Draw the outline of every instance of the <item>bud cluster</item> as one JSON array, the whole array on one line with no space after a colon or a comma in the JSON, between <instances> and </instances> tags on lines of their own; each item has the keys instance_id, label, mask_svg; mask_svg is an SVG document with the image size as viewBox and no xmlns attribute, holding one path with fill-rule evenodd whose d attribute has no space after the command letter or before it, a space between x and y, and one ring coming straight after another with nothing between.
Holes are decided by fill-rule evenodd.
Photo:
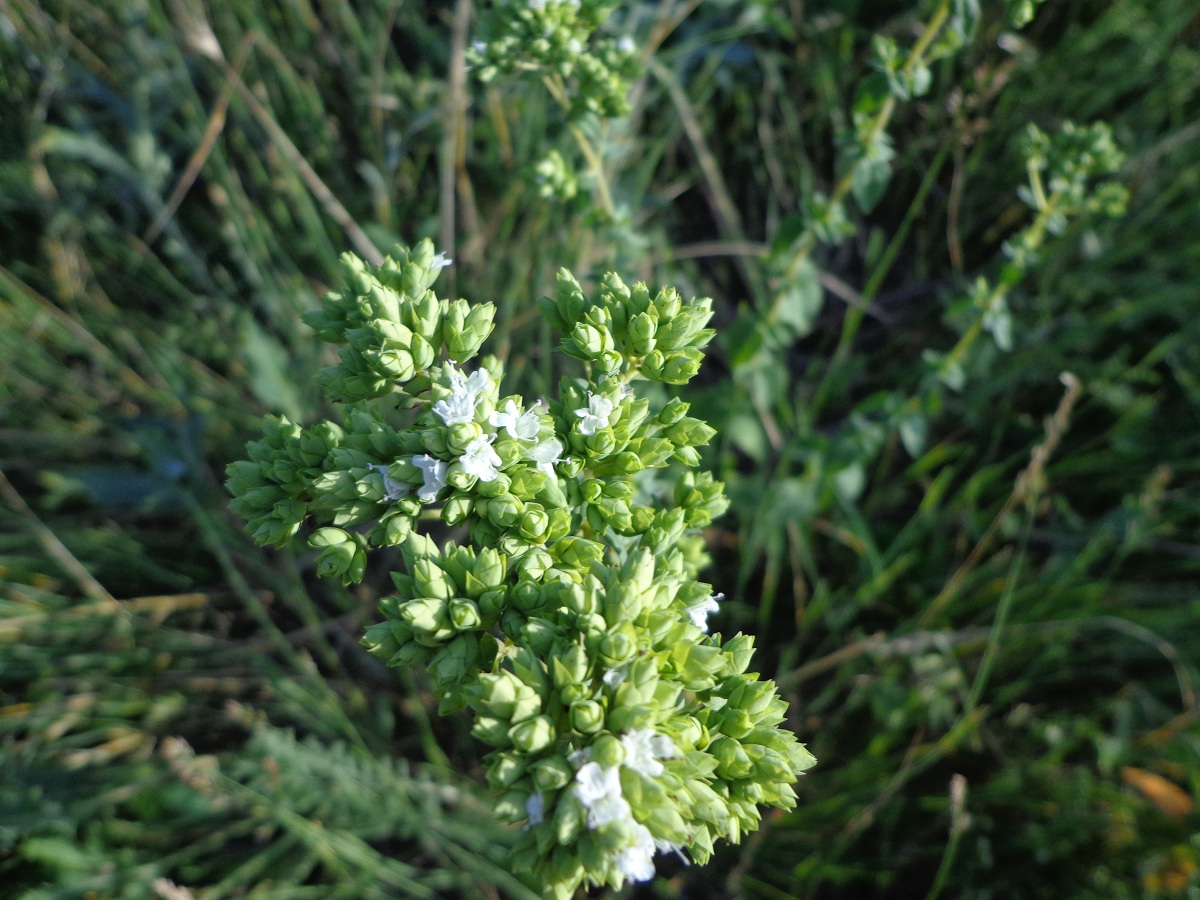
<instances>
[{"instance_id":1,"label":"bud cluster","mask_svg":"<svg viewBox=\"0 0 1200 900\"><path fill-rule=\"evenodd\" d=\"M346 401L345 421L304 429L284 419L267 419L264 439L248 445L250 459L230 465L228 485L258 542L284 545L309 515L320 525L310 538L319 575L358 582L372 549L399 546L405 570L391 573L396 592L381 602L382 621L368 628L363 643L392 666L420 666L427 672L443 713L470 709L474 735L492 750L484 759L500 818L525 825L514 862L552 897L567 898L583 883L616 886L654 876L654 854L667 850L703 864L719 838L736 842L759 823L759 805L794 806L794 780L815 761L782 725L786 709L773 684L747 672L753 640L708 634L708 616L719 610L718 595L696 577L707 560L699 532L728 506L720 483L693 468L714 431L677 398L655 405L632 390L639 381L683 384L694 375L712 333L710 300L686 301L671 287L652 292L608 274L592 298L568 272L560 272L555 297L541 300L545 316L563 335L562 350L583 363L587 377L563 379L558 398L547 404L501 393L502 368L492 357L466 371L491 328L492 307L440 300L429 290L442 261L427 241L372 268L346 257L346 287L307 319L325 340L342 345L340 363L321 375L331 398ZM458 541L439 542L416 526L433 518L457 530ZM666 490L647 487L653 469Z\"/></svg>"},{"instance_id":2,"label":"bud cluster","mask_svg":"<svg viewBox=\"0 0 1200 900\"><path fill-rule=\"evenodd\" d=\"M556 81L572 119L589 113L604 118L617 118L627 114L629 85L641 70L631 39L595 37L595 33L618 4L612 0L495 0L482 21L481 38L473 43L467 59L484 83L502 75L529 73Z\"/></svg>"}]
</instances>

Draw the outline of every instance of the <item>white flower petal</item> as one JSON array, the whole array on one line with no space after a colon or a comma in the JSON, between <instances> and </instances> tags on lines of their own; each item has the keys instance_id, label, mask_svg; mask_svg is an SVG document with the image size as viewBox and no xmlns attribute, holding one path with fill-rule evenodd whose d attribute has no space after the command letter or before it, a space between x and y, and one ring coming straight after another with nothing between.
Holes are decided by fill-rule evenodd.
<instances>
[{"instance_id":1,"label":"white flower petal","mask_svg":"<svg viewBox=\"0 0 1200 900\"><path fill-rule=\"evenodd\" d=\"M575 410L575 415L580 416L579 430L582 435L593 435L600 429L608 426L611 414L615 408L615 403L602 396L589 395L589 401L587 407Z\"/></svg>"},{"instance_id":2,"label":"white flower petal","mask_svg":"<svg viewBox=\"0 0 1200 900\"><path fill-rule=\"evenodd\" d=\"M615 669L608 669L602 677L603 683L614 690L624 682L626 677L624 673Z\"/></svg>"},{"instance_id":3,"label":"white flower petal","mask_svg":"<svg viewBox=\"0 0 1200 900\"><path fill-rule=\"evenodd\" d=\"M563 449L562 443L556 438L550 438L536 445L527 452L526 458L535 462L537 468L549 477L554 477L553 465L562 461L560 455Z\"/></svg>"},{"instance_id":4,"label":"white flower petal","mask_svg":"<svg viewBox=\"0 0 1200 900\"><path fill-rule=\"evenodd\" d=\"M386 465L372 465L367 467L380 474L384 491L384 500L388 502L393 502L401 498L407 494L411 486L404 482L398 482L392 479L388 473Z\"/></svg>"},{"instance_id":5,"label":"white flower petal","mask_svg":"<svg viewBox=\"0 0 1200 900\"><path fill-rule=\"evenodd\" d=\"M647 777L658 777L664 772L664 765L658 760L677 755L677 749L669 737L660 734L651 729L636 729L621 737L621 742L625 750L625 766Z\"/></svg>"},{"instance_id":6,"label":"white flower petal","mask_svg":"<svg viewBox=\"0 0 1200 900\"><path fill-rule=\"evenodd\" d=\"M525 805L528 818L528 824L531 826L541 824L544 820L544 794L540 791L536 791L528 797Z\"/></svg>"},{"instance_id":7,"label":"white flower petal","mask_svg":"<svg viewBox=\"0 0 1200 900\"><path fill-rule=\"evenodd\" d=\"M582 766L576 774L576 784L573 790L576 797L588 811L587 823L591 830L612 822L629 820L632 816L632 812L622 793L618 767L605 769L595 762L590 762Z\"/></svg>"},{"instance_id":8,"label":"white flower petal","mask_svg":"<svg viewBox=\"0 0 1200 900\"><path fill-rule=\"evenodd\" d=\"M439 491L445 486L446 482L447 463L426 454L421 456L414 456L411 463L420 470L424 479L423 486L417 490L417 497L426 502L434 500Z\"/></svg>"},{"instance_id":9,"label":"white flower petal","mask_svg":"<svg viewBox=\"0 0 1200 900\"><path fill-rule=\"evenodd\" d=\"M706 633L708 629L707 618L710 613L718 611L719 607L718 600L723 598L724 594L718 593L697 602L684 609L694 625Z\"/></svg>"},{"instance_id":10,"label":"white flower petal","mask_svg":"<svg viewBox=\"0 0 1200 900\"><path fill-rule=\"evenodd\" d=\"M635 881L647 881L653 878L655 874L653 859L656 848L654 839L650 832L644 825L634 824L634 844L619 851L613 856L613 862L626 878Z\"/></svg>"},{"instance_id":11,"label":"white flower petal","mask_svg":"<svg viewBox=\"0 0 1200 900\"><path fill-rule=\"evenodd\" d=\"M492 447L488 436L481 435L472 440L467 446L459 460L464 473L477 477L480 481L489 482L496 479L501 461Z\"/></svg>"}]
</instances>

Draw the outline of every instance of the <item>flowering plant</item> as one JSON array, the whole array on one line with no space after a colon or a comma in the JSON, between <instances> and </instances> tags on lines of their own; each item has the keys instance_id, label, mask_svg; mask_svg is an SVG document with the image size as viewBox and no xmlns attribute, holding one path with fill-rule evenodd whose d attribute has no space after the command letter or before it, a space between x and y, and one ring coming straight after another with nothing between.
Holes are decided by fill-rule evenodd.
<instances>
[{"instance_id":1,"label":"flowering plant","mask_svg":"<svg viewBox=\"0 0 1200 900\"><path fill-rule=\"evenodd\" d=\"M691 470L714 432L677 397L653 404L634 390L647 383L684 384L696 373L710 338L710 303L607 275L593 297L564 269L554 297L540 301L547 320L564 334L562 350L582 363L585 377L564 379L549 405L502 392L503 366L493 356L466 370L492 329L493 306L438 299L430 288L446 260L426 241L371 268L350 254L343 259L347 287L306 318L322 339L341 346L339 363L319 374L330 398L346 405L343 421L304 428L283 418L267 418L264 439L248 445L250 459L228 466L233 505L260 543L287 544L308 516L322 526L310 536L319 575L360 581L372 549L399 546L405 570L391 574L397 592L381 601L382 621L366 630L365 646L393 666L424 666L444 714L469 708L475 717L472 733L493 749L484 760L500 818L525 826L513 863L556 898L570 897L581 883L614 885L652 878L656 851L669 851L703 864L719 838L736 842L758 824L760 803L789 809L795 801L792 783L815 760L781 724L786 708L773 683L748 672L753 640L707 633L720 596L696 578L707 560L700 531L728 506L720 482ZM444 542L417 526L439 521Z\"/></svg>"}]
</instances>

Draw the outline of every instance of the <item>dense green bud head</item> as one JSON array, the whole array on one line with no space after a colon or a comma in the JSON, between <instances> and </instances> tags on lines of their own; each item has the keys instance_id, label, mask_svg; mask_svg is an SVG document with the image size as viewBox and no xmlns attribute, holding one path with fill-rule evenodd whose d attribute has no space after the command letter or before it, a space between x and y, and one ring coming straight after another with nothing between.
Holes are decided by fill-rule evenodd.
<instances>
[{"instance_id":1,"label":"dense green bud head","mask_svg":"<svg viewBox=\"0 0 1200 900\"><path fill-rule=\"evenodd\" d=\"M305 429L284 418L267 418L263 437L226 470L234 507L260 542L286 545L311 518L316 574L349 583L362 580L371 554L383 545L401 548L402 570L390 574L397 593L380 601L381 622L368 627L362 642L390 666L423 667L444 715L468 710L474 736L494 750L484 761L502 820L526 825L514 856L551 897L570 898L582 884L615 886L651 873L657 847L705 861L718 840L736 841L759 822L758 803L790 808L797 802L791 786L813 758L781 724L786 708L772 683L747 674L754 642L741 634L727 642L704 632L719 600L696 576L707 560L701 530L728 506L720 483L694 468L714 432L679 398L637 396L646 380L682 384L695 375L710 339L711 301L686 299L669 286L655 292L609 273L587 291L564 269L541 309L582 376L565 379L547 407L505 389L501 362L490 355L460 368L479 353L493 326L494 306L438 298L432 288L446 260L426 241L409 250L400 247L376 268L347 255L343 260L344 284L306 319L323 339L341 345L339 363L318 377L345 416ZM540 66L572 61L574 84L589 84L602 73L564 41L577 28L593 29L608 6L595 0L503 3ZM1112 163L1101 134L1074 134L1069 153L1042 146L1043 170L1068 179ZM453 527L464 545L434 538ZM487 50L487 64L496 68L504 57Z\"/></svg>"}]
</instances>

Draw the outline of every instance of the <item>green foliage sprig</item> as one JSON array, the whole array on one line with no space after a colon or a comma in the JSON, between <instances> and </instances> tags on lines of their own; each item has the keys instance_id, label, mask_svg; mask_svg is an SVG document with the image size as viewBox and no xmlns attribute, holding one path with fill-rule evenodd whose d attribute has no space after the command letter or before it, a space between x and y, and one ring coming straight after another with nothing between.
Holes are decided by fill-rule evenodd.
<instances>
[{"instance_id":1,"label":"green foliage sprig","mask_svg":"<svg viewBox=\"0 0 1200 900\"><path fill-rule=\"evenodd\" d=\"M371 550L399 546L405 570L391 574L397 591L380 603L385 620L368 629L363 643L392 666L423 666L446 713L471 709L474 735L493 749L485 760L500 819L526 825L513 862L552 897L568 898L581 883L614 885L653 877L655 852L674 851L704 863L720 838L736 842L759 823L758 805L794 806L793 781L816 760L781 725L786 708L773 683L748 672L753 639L706 633L719 596L696 578L707 559L699 532L728 506L720 482L691 470L714 431L677 398L653 406L634 389L647 382L683 385L696 374L712 332L710 300L686 301L670 286L654 292L608 273L592 297L563 269L554 297L540 300L545 318L563 334L562 351L582 362L585 377L564 379L549 405L502 393L503 367L493 356L466 372L492 329L493 307L437 298L430 288L445 260L426 241L371 268L349 254L343 259L346 287L305 318L322 339L341 346L339 362L319 375L330 398L345 403L344 421L303 428L283 418L268 418L263 440L249 444L249 459L228 466L233 505L260 543L287 544L309 516L321 526L311 535L319 574L349 583L362 579ZM438 542L418 525L432 520L457 529L467 540Z\"/></svg>"}]
</instances>

